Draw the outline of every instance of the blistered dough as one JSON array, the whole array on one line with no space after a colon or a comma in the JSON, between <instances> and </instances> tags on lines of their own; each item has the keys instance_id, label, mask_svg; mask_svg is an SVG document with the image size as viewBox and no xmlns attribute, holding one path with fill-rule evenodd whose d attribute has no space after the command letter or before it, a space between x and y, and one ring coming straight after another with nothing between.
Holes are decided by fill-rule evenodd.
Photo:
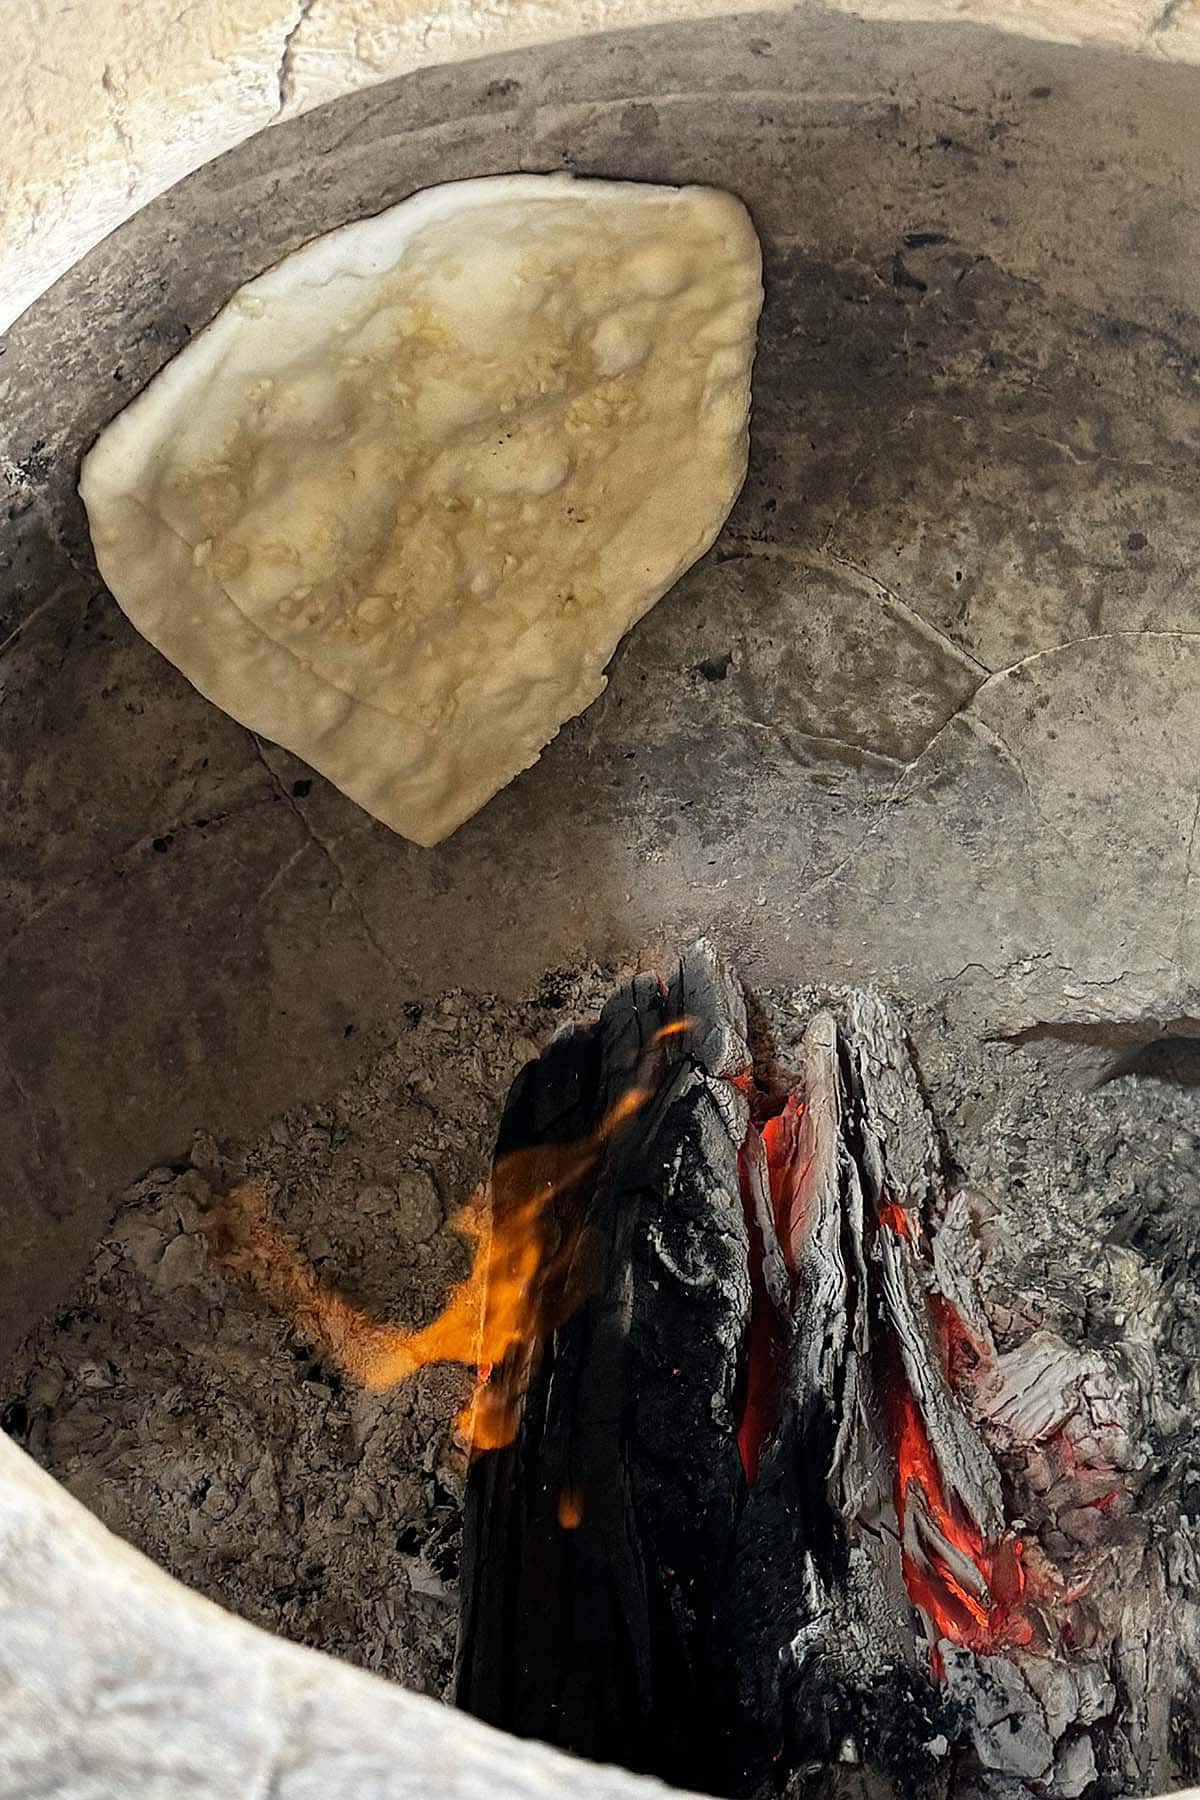
<instances>
[{"instance_id":1,"label":"blistered dough","mask_svg":"<svg viewBox=\"0 0 1200 1800\"><path fill-rule=\"evenodd\" d=\"M312 242L248 284L103 433L85 460L80 484L101 574L132 623L206 696L248 727L295 752L396 832L427 846L443 839L540 754L557 729L603 691L605 665L624 634L713 542L745 478L751 364L761 295L759 243L743 205L717 191L519 174L444 185Z\"/></svg>"}]
</instances>

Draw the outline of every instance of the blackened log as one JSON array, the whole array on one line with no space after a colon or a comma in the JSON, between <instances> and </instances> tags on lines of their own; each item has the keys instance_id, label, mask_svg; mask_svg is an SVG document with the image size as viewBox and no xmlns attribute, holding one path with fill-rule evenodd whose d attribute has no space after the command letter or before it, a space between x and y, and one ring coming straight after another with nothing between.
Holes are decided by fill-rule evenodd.
<instances>
[{"instance_id":1,"label":"blackened log","mask_svg":"<svg viewBox=\"0 0 1200 1800\"><path fill-rule=\"evenodd\" d=\"M746 1232L736 1166L749 1109L726 1077L748 1062L740 993L704 945L686 956L668 990L640 977L613 996L595 1029L559 1041L517 1080L496 1147L496 1213L521 1200L504 1189L514 1154L542 1145L548 1128L563 1143L592 1135L631 1087L648 1095L627 1125L614 1128L594 1166L554 1203L555 1227L576 1244L569 1266L574 1306L529 1353L520 1429L512 1443L475 1460L468 1480L458 1684L458 1703L488 1721L599 1760L615 1760L687 1785L707 1786L729 1715L714 1687L710 1646L744 1482L736 1444L735 1402L750 1302Z\"/></svg>"}]
</instances>

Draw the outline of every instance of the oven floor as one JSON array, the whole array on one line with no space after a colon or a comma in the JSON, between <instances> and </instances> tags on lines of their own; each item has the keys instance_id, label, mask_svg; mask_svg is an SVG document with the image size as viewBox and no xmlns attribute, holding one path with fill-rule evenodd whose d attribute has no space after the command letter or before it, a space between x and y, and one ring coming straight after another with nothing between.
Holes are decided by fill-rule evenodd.
<instances>
[{"instance_id":1,"label":"oven floor","mask_svg":"<svg viewBox=\"0 0 1200 1800\"><path fill-rule=\"evenodd\" d=\"M256 1623L439 1696L445 1693L453 1659L463 1454L451 1424L470 1382L465 1370L433 1368L381 1396L359 1392L316 1359L300 1334L210 1263L197 1225L210 1196L248 1173L269 1178L278 1216L326 1279L388 1318L416 1327L431 1319L467 1266L466 1248L446 1222L485 1171L506 1088L514 1072L561 1023L595 1015L619 970L560 968L520 1003L454 990L411 1012L367 1048L361 1075L317 1104L296 1104L254 1139L225 1138L219 1119L195 1136L185 1165L153 1169L131 1187L85 1273L57 1311L0 1368L0 1422L107 1524L191 1586ZM1192 1195L1200 1143L1200 1064L1183 1048L1083 1096L1027 1056L984 1044L929 1005L907 1010L923 1076L961 1178L991 1214L989 1278L999 1294L1020 1297L1069 1342L1106 1342L1107 1321L1168 1265L1180 1272L1159 1323L1164 1391L1183 1394L1194 1344L1200 1245ZM819 995L770 989L758 994L785 1061ZM1167 1465L1178 1472L1197 1456L1176 1439Z\"/></svg>"}]
</instances>

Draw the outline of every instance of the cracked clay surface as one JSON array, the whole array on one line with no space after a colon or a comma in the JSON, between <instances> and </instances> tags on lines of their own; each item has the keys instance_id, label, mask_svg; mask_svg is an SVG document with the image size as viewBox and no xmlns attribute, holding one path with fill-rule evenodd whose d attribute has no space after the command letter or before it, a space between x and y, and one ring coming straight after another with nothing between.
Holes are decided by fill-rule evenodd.
<instances>
[{"instance_id":1,"label":"cracked clay surface","mask_svg":"<svg viewBox=\"0 0 1200 1800\"><path fill-rule=\"evenodd\" d=\"M405 1010L453 987L514 1002L563 964L658 956L707 930L758 984L881 982L981 1033L1199 1018L1195 864L1200 804L1199 292L1194 70L956 30L803 16L692 23L430 71L285 123L187 180L98 248L25 316L3 356L5 540L0 565L0 1046L6 1225L0 1247L12 1342L72 1286L124 1184L183 1157L195 1129L245 1137L289 1105L319 1104L389 1040ZM598 175L723 184L748 202L763 240L767 293L756 370L751 475L718 545L626 640L604 696L476 819L432 853L398 840L284 751L257 741L199 697L129 626L98 581L75 488L79 456L100 428L241 283L308 236L455 176L567 166Z\"/></svg>"}]
</instances>

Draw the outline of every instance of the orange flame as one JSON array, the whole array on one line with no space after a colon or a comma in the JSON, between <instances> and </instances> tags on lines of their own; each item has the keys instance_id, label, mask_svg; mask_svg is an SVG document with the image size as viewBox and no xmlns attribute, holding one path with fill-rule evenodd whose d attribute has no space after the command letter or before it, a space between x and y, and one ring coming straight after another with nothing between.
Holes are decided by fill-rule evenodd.
<instances>
[{"instance_id":1,"label":"orange flame","mask_svg":"<svg viewBox=\"0 0 1200 1800\"><path fill-rule=\"evenodd\" d=\"M451 1228L475 1244L470 1273L450 1293L443 1309L429 1325L416 1331L385 1322L320 1280L295 1239L272 1221L266 1184L252 1179L233 1190L211 1216L207 1229L213 1254L229 1271L243 1277L350 1379L371 1390L386 1390L431 1363L446 1362L477 1367L476 1389L455 1423L473 1450L497 1448L512 1441L531 1361L545 1330L561 1323L583 1296L570 1274L579 1232L554 1242L553 1202L590 1172L612 1136L653 1098L654 1087L634 1084L621 1095L592 1134L575 1144L536 1146L511 1153L497 1161L492 1178L450 1222ZM692 1028L693 1020L681 1019L662 1026L649 1041L646 1052Z\"/></svg>"},{"instance_id":2,"label":"orange flame","mask_svg":"<svg viewBox=\"0 0 1200 1800\"><path fill-rule=\"evenodd\" d=\"M752 1486L756 1480L763 1449L777 1421L779 1396L779 1324L766 1287L762 1233L755 1203L756 1165L760 1164L759 1135L752 1124L738 1155L739 1183L748 1232L751 1303L746 1345L745 1385L737 1423L737 1447L747 1483Z\"/></svg>"},{"instance_id":3,"label":"orange flame","mask_svg":"<svg viewBox=\"0 0 1200 1800\"><path fill-rule=\"evenodd\" d=\"M582 1494L577 1489L564 1488L559 1496L557 1511L557 1520L560 1527L565 1530L575 1530L581 1525L584 1514Z\"/></svg>"},{"instance_id":4,"label":"orange flame","mask_svg":"<svg viewBox=\"0 0 1200 1800\"><path fill-rule=\"evenodd\" d=\"M465 1282L453 1290L441 1315L424 1331L403 1339L402 1352L417 1356L417 1367L437 1360L477 1365L477 1382L472 1398L457 1419L458 1429L474 1450L498 1449L511 1442L516 1430L531 1357L546 1330L562 1322L583 1294L570 1286L570 1266L578 1241L578 1227L556 1245L550 1244L553 1202L590 1172L610 1138L650 1100L653 1089L634 1086L621 1095L592 1135L570 1146L538 1146L514 1152L499 1160L493 1172L491 1225ZM519 1367L504 1368L497 1379L497 1367L515 1357Z\"/></svg>"}]
</instances>

